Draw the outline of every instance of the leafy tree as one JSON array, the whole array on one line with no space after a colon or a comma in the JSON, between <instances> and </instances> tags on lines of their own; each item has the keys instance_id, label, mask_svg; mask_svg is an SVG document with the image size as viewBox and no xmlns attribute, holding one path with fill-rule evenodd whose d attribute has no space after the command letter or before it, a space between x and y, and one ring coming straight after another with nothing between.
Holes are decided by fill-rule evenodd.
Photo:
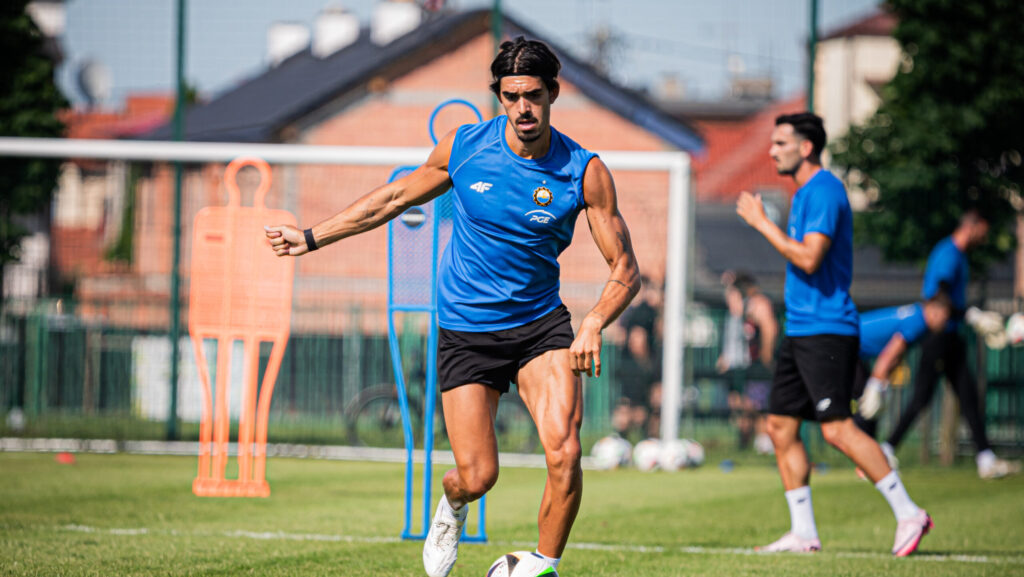
<instances>
[{"instance_id":1,"label":"leafy tree","mask_svg":"<svg viewBox=\"0 0 1024 577\"><path fill-rule=\"evenodd\" d=\"M55 114L68 105L54 83L54 61L44 53L44 37L24 10L29 0L7 0L0 3L0 80L0 136L60 137L64 131L64 126ZM18 222L19 218L37 213L48 206L59 175L60 161L51 160L13 158L0 158L0 288L2 288L4 266L19 259L20 242L27 232Z\"/></svg>"},{"instance_id":2,"label":"leafy tree","mask_svg":"<svg viewBox=\"0 0 1024 577\"><path fill-rule=\"evenodd\" d=\"M886 5L900 21L894 33L904 52L899 72L882 90L882 104L872 118L832 145L834 163L848 169L850 183L868 191L872 210L858 216L857 237L879 245L887 259L912 261L925 259L935 243L952 231L964 207L975 206L988 216L992 226L988 245L972 254L973 264L980 266L1005 257L1014 246L1015 215L1024 205L1022 198L1024 139L1024 46L1019 36L1024 29L1024 3L1017 0L890 0Z\"/></svg>"}]
</instances>

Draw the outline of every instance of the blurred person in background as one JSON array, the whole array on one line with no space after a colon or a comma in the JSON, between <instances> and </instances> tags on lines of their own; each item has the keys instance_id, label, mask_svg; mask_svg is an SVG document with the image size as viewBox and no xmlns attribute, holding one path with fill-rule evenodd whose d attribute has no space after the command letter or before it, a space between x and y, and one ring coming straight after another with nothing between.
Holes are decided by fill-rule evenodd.
<instances>
[{"instance_id":1,"label":"blurred person in background","mask_svg":"<svg viewBox=\"0 0 1024 577\"><path fill-rule=\"evenodd\" d=\"M967 253L985 241L989 228L988 220L976 209L971 208L963 214L952 234L937 243L931 252L926 266L922 289L922 298L930 299L947 286L952 304L952 315L944 330L929 335L924 341L911 399L886 442L882 443L882 450L894 461L896 449L921 412L931 401L940 377L944 374L959 401L960 411L968 423L977 452L976 461L978 475L984 479L998 478L1021 471L1020 463L998 459L992 450L985 428L984 417L976 383L968 366L966 340L959 334L966 309L969 268Z\"/></svg>"},{"instance_id":2,"label":"blurred person in background","mask_svg":"<svg viewBox=\"0 0 1024 577\"><path fill-rule=\"evenodd\" d=\"M623 438L657 436L659 421L656 409L660 411L660 406L653 406L652 401L659 400L661 365L661 346L659 337L661 316L661 289L645 277L642 277L643 286L639 297L619 320L624 332L625 346L615 370L615 377L620 386L620 395L613 410L612 425L616 433Z\"/></svg>"},{"instance_id":3,"label":"blurred person in background","mask_svg":"<svg viewBox=\"0 0 1024 577\"><path fill-rule=\"evenodd\" d=\"M877 416L885 404L889 388L891 374L896 370L908 348L923 339L930 333L936 333L944 331L952 313L952 303L948 295L948 290L940 289L933 297L921 303L879 309L860 314L860 358L857 365L853 394L858 400L854 422L874 439L877 431ZM898 468L898 460L886 444L881 444L882 449L892 469ZM863 471L857 468L857 475L865 479Z\"/></svg>"},{"instance_id":4,"label":"blurred person in background","mask_svg":"<svg viewBox=\"0 0 1024 577\"><path fill-rule=\"evenodd\" d=\"M738 446L741 450L749 448L753 442L759 453L770 453L772 449L766 430L763 411L766 407L775 349L779 328L771 300L761 292L754 276L742 271L728 271L722 276L727 313L723 327L721 353L716 364L719 373L725 375L729 383L728 405L731 413L730 419L739 434Z\"/></svg>"},{"instance_id":5,"label":"blurred person in background","mask_svg":"<svg viewBox=\"0 0 1024 577\"><path fill-rule=\"evenodd\" d=\"M799 432L803 420L818 420L824 438L861 468L890 505L897 521L892 555L905 556L914 552L933 525L931 517L911 500L897 472L890 467L878 444L852 422L851 399L859 342L858 313L849 292L853 274L853 216L843 182L821 166L821 154L827 141L822 119L810 112L777 117L768 152L780 174L791 176L799 187L792 202L786 231L767 218L761 198L743 191L736 206L740 218L761 234L787 261L785 287L786 333L778 351L769 403L768 430L774 445L777 463L790 511L791 529L779 539L759 550L765 552L813 552L821 549L813 512L810 482L810 462Z\"/></svg>"}]
</instances>

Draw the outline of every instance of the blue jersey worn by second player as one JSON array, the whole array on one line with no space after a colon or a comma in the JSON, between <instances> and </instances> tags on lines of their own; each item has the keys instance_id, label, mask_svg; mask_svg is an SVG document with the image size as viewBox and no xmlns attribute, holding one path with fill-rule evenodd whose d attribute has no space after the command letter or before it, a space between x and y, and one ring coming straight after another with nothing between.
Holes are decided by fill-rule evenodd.
<instances>
[{"instance_id":1,"label":"blue jersey worn by second player","mask_svg":"<svg viewBox=\"0 0 1024 577\"><path fill-rule=\"evenodd\" d=\"M801 242L808 233L820 233L830 238L831 244L818 269L812 274L808 274L793 264L788 262L785 285L786 335L798 337L825 334L856 336L859 331L857 310L849 293L853 270L852 213L845 190L841 182L827 170L821 169L798 190L793 200L788 223L788 236Z\"/></svg>"},{"instance_id":2,"label":"blue jersey worn by second player","mask_svg":"<svg viewBox=\"0 0 1024 577\"><path fill-rule=\"evenodd\" d=\"M524 325L543 316L560 305L558 256L570 244L579 212L584 207L583 179L588 163L596 156L552 128L550 149L542 159L524 159L510 149L504 137L507 116L500 116L487 122L459 127L453 143L448 171L453 183L453 232L440 264L438 314L440 326L449 330L478 332L504 330Z\"/></svg>"},{"instance_id":3,"label":"blue jersey worn by second player","mask_svg":"<svg viewBox=\"0 0 1024 577\"><path fill-rule=\"evenodd\" d=\"M899 333L909 346L924 337L928 330L922 305L918 304L912 304L903 306L878 309L860 315L860 355L874 357L880 353L895 334Z\"/></svg>"},{"instance_id":4,"label":"blue jersey worn by second player","mask_svg":"<svg viewBox=\"0 0 1024 577\"><path fill-rule=\"evenodd\" d=\"M967 255L953 243L952 237L948 237L936 244L929 256L924 276L922 288L922 298L929 299L937 293L943 283L948 286L953 307L953 316L947 326L947 331L956 330L959 321L966 309L966 294L969 272Z\"/></svg>"}]
</instances>

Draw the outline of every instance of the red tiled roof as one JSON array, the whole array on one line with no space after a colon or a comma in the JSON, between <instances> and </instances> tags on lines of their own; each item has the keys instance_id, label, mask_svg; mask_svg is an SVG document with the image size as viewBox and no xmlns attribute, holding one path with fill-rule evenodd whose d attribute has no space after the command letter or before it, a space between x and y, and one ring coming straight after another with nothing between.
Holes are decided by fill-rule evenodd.
<instances>
[{"instance_id":1,"label":"red tiled roof","mask_svg":"<svg viewBox=\"0 0 1024 577\"><path fill-rule=\"evenodd\" d=\"M57 113L67 128L66 137L78 139L112 139L137 136L148 132L165 123L173 110L174 100L173 95L157 94L136 94L127 96L123 109L119 111L89 111L65 110ZM75 163L85 169L100 170L106 161L76 159Z\"/></svg>"},{"instance_id":2,"label":"red tiled roof","mask_svg":"<svg viewBox=\"0 0 1024 577\"><path fill-rule=\"evenodd\" d=\"M891 36L898 22L897 17L889 12L881 11L872 14L860 20L824 35L820 40L858 36Z\"/></svg>"},{"instance_id":3,"label":"red tiled roof","mask_svg":"<svg viewBox=\"0 0 1024 577\"><path fill-rule=\"evenodd\" d=\"M709 202L733 202L741 192L772 188L791 192L795 191L792 179L778 175L768 155L769 137L776 117L781 114L805 110L805 100L802 96L767 106L753 116L741 121L694 121L703 135L706 143L706 154L702 157L693 159L696 178L697 200Z\"/></svg>"},{"instance_id":4,"label":"red tiled roof","mask_svg":"<svg viewBox=\"0 0 1024 577\"><path fill-rule=\"evenodd\" d=\"M59 113L67 128L67 137L91 139L112 138L135 135L149 130L166 122L173 109L174 99L173 95L155 94L139 94L127 96L123 110L117 111L83 111L67 110Z\"/></svg>"}]
</instances>

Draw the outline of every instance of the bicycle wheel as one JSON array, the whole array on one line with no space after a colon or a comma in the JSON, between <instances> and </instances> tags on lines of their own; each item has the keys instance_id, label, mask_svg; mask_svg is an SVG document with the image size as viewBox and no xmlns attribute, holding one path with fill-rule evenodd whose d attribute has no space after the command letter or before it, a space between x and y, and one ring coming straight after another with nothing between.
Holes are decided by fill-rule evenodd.
<instances>
[{"instance_id":1,"label":"bicycle wheel","mask_svg":"<svg viewBox=\"0 0 1024 577\"><path fill-rule=\"evenodd\" d=\"M354 400L346 414L348 443L354 446L366 446L396 448L405 447L401 411L396 388L393 384L367 388ZM419 441L421 437L422 421L421 408L410 402L409 411L414 438Z\"/></svg>"}]
</instances>

